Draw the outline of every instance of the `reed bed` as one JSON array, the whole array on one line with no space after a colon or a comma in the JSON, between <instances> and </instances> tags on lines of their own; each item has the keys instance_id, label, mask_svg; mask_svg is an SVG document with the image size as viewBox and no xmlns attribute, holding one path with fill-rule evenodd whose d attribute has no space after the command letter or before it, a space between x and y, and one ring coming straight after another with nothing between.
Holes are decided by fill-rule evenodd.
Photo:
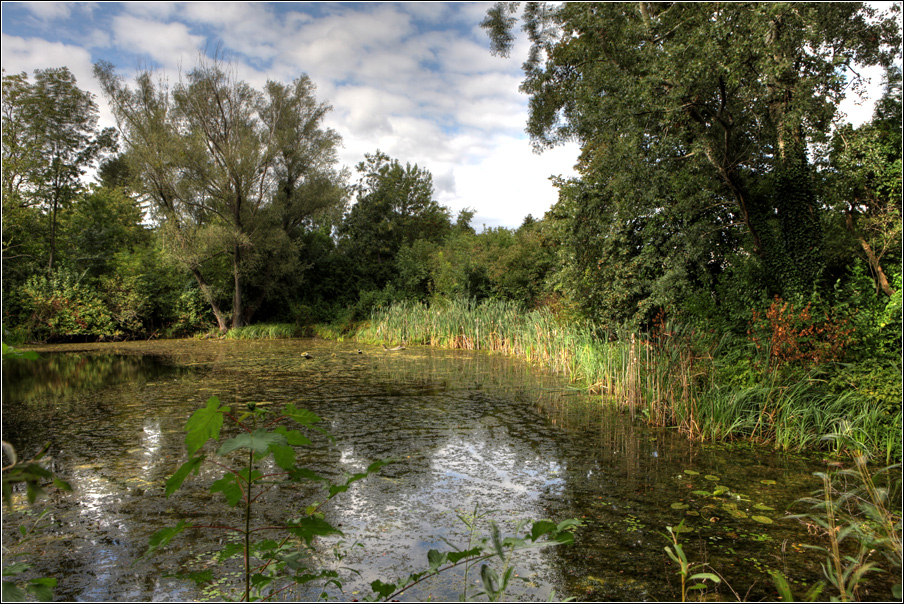
<instances>
[{"instance_id":1,"label":"reed bed","mask_svg":"<svg viewBox=\"0 0 904 604\"><path fill-rule=\"evenodd\" d=\"M234 339L238 340L251 339L266 339L289 338L299 335L299 330L297 326L293 324L283 323L263 323L230 329L225 335L225 339Z\"/></svg>"},{"instance_id":2,"label":"reed bed","mask_svg":"<svg viewBox=\"0 0 904 604\"><path fill-rule=\"evenodd\" d=\"M693 439L714 441L742 438L788 450L825 447L821 436L835 431L840 420L850 421L868 449L888 459L901 457L899 441L901 418L889 420L873 402L853 391L840 396L831 393L817 371L785 382L774 372L764 371L748 385L737 385L725 379L732 366L719 355L723 342L699 335L685 326L664 322L651 332L607 332L591 324L564 324L548 308L528 311L516 303L501 301L444 300L431 305L407 301L373 312L370 322L359 329L355 337L364 342L435 346L454 349L483 350L515 356L561 374L604 399L624 405L632 415L641 415L652 425L674 427Z\"/></svg>"}]
</instances>

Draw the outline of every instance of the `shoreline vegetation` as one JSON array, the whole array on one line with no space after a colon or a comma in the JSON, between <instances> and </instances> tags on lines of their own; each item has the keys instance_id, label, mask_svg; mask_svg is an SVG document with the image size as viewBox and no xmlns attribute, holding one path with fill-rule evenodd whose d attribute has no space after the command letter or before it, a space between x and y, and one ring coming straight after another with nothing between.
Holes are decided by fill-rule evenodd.
<instances>
[{"instance_id":1,"label":"shoreline vegetation","mask_svg":"<svg viewBox=\"0 0 904 604\"><path fill-rule=\"evenodd\" d=\"M653 426L674 427L693 440L721 441L742 439L784 450L837 449L838 442L824 439L825 434L836 433L843 422L848 440L885 463L901 459L901 410L889 411L883 401L855 389L840 391L832 376L835 364L829 363L805 369L792 369L770 362L771 348L699 331L672 322L659 322L650 332L636 331L606 332L586 323L562 323L546 308L525 312L519 305L498 301L478 303L458 300L431 306L421 303L402 302L373 312L372 319L352 333L357 340L370 343L392 342L504 353L549 369L640 416ZM320 329L317 334L327 338L337 331Z\"/></svg>"}]
</instances>

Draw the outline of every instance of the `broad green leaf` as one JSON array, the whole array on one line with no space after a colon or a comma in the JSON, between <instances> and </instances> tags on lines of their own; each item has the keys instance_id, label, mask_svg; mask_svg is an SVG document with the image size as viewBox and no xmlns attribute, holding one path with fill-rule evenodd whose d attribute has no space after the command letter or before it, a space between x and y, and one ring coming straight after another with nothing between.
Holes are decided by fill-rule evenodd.
<instances>
[{"instance_id":1,"label":"broad green leaf","mask_svg":"<svg viewBox=\"0 0 904 604\"><path fill-rule=\"evenodd\" d=\"M185 520L180 520L176 526L162 529L154 533L149 540L149 548L141 557L136 560L136 563L149 557L158 549L167 545L177 536L187 528L192 528L193 525L189 525Z\"/></svg>"},{"instance_id":2,"label":"broad green leaf","mask_svg":"<svg viewBox=\"0 0 904 604\"><path fill-rule=\"evenodd\" d=\"M268 452L271 445L276 445L287 446L286 437L280 434L270 432L263 428L256 430L253 434L243 433L224 442L218 451L218 455L225 455L235 450L242 448L250 449L257 453L264 453Z\"/></svg>"},{"instance_id":3,"label":"broad green leaf","mask_svg":"<svg viewBox=\"0 0 904 604\"><path fill-rule=\"evenodd\" d=\"M447 552L447 557L449 561L454 564L465 558L480 556L483 553L481 548L477 547L469 550L452 552Z\"/></svg>"},{"instance_id":4,"label":"broad green leaf","mask_svg":"<svg viewBox=\"0 0 904 604\"><path fill-rule=\"evenodd\" d=\"M217 558L218 562L222 562L234 556L243 552L244 548L243 544L237 543L227 543L220 551Z\"/></svg>"},{"instance_id":5,"label":"broad green leaf","mask_svg":"<svg viewBox=\"0 0 904 604\"><path fill-rule=\"evenodd\" d=\"M2 572L2 576L6 577L9 576L14 576L23 572L31 567L31 565L26 563L20 562L15 562L3 568Z\"/></svg>"},{"instance_id":6,"label":"broad green leaf","mask_svg":"<svg viewBox=\"0 0 904 604\"><path fill-rule=\"evenodd\" d=\"M447 557L446 555L434 549L428 550L428 562L431 570L435 570L446 561Z\"/></svg>"},{"instance_id":7,"label":"broad green leaf","mask_svg":"<svg viewBox=\"0 0 904 604\"><path fill-rule=\"evenodd\" d=\"M296 446L304 446L312 444L312 441L296 430L290 430L283 426L276 426L273 431L286 437L287 445Z\"/></svg>"},{"instance_id":8,"label":"broad green leaf","mask_svg":"<svg viewBox=\"0 0 904 604\"><path fill-rule=\"evenodd\" d=\"M307 516L302 518L290 521L287 528L290 532L299 537L304 539L307 544L310 544L315 536L327 536L333 534L342 535L342 532L321 518L314 516Z\"/></svg>"},{"instance_id":9,"label":"broad green leaf","mask_svg":"<svg viewBox=\"0 0 904 604\"><path fill-rule=\"evenodd\" d=\"M21 602L25 601L26 597L25 591L18 587L15 583L4 581L2 583L2 592L0 595L3 602Z\"/></svg>"},{"instance_id":10,"label":"broad green leaf","mask_svg":"<svg viewBox=\"0 0 904 604\"><path fill-rule=\"evenodd\" d=\"M397 584L385 583L378 579L374 581L370 584L373 591L379 595L381 599L386 599L396 591L397 591Z\"/></svg>"},{"instance_id":11,"label":"broad green leaf","mask_svg":"<svg viewBox=\"0 0 904 604\"><path fill-rule=\"evenodd\" d=\"M205 408L195 411L185 425L187 433L185 441L189 457L191 456L211 438L218 439L223 422L224 414L229 412L229 407L219 407L220 401L216 396L209 398Z\"/></svg>"},{"instance_id":12,"label":"broad green leaf","mask_svg":"<svg viewBox=\"0 0 904 604\"><path fill-rule=\"evenodd\" d=\"M183 464L180 467L165 483L165 496L168 497L181 486L185 479L193 470L197 473L201 462L206 457L202 455L198 457L193 457Z\"/></svg>"},{"instance_id":13,"label":"broad green leaf","mask_svg":"<svg viewBox=\"0 0 904 604\"><path fill-rule=\"evenodd\" d=\"M315 423L321 422L323 419L308 410L295 408L295 405L290 403L283 409L283 414L289 417L298 423L310 427Z\"/></svg>"},{"instance_id":14,"label":"broad green leaf","mask_svg":"<svg viewBox=\"0 0 904 604\"><path fill-rule=\"evenodd\" d=\"M546 534L557 529L556 523L544 520L534 522L531 529L530 540L535 541Z\"/></svg>"},{"instance_id":15,"label":"broad green leaf","mask_svg":"<svg viewBox=\"0 0 904 604\"><path fill-rule=\"evenodd\" d=\"M31 593L36 600L43 602L53 601L54 597L53 590L57 585L57 578L38 578L30 581L26 589L27 592Z\"/></svg>"},{"instance_id":16,"label":"broad green leaf","mask_svg":"<svg viewBox=\"0 0 904 604\"><path fill-rule=\"evenodd\" d=\"M235 507L240 500L242 500L243 494L241 487L238 483L238 477L231 473L227 473L220 479L214 482L209 489L211 493L221 492L224 496L231 507Z\"/></svg>"},{"instance_id":17,"label":"broad green leaf","mask_svg":"<svg viewBox=\"0 0 904 604\"><path fill-rule=\"evenodd\" d=\"M293 470L295 463L295 450L290 446L286 446L273 444L268 448L273 455L275 461L279 467L285 470Z\"/></svg>"},{"instance_id":18,"label":"broad green leaf","mask_svg":"<svg viewBox=\"0 0 904 604\"><path fill-rule=\"evenodd\" d=\"M306 480L316 481L330 483L329 479L321 476L309 469L305 468L296 468L290 472L288 480L296 482L300 482Z\"/></svg>"},{"instance_id":19,"label":"broad green leaf","mask_svg":"<svg viewBox=\"0 0 904 604\"><path fill-rule=\"evenodd\" d=\"M347 491L349 487L348 483L343 485L331 485L329 488L329 498L333 497L337 494Z\"/></svg>"}]
</instances>

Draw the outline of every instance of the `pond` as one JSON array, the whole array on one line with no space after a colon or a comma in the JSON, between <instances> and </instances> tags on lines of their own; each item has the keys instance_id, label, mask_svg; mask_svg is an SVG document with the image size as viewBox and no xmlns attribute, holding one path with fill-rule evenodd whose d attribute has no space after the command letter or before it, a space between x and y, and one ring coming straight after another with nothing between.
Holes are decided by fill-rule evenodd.
<instances>
[{"instance_id":1,"label":"pond","mask_svg":"<svg viewBox=\"0 0 904 604\"><path fill-rule=\"evenodd\" d=\"M749 447L703 446L666 430L649 429L617 409L517 360L481 352L415 348L391 353L371 346L358 353L356 344L314 340L224 341L181 341L43 346L39 362L3 361L3 433L26 457L50 440L52 469L73 485L73 493L56 493L29 509L19 494L15 513L4 513L5 548L17 526L45 507L51 523L29 545L34 576L58 577L57 598L87 601L216 599L229 591L227 583L208 591L170 575L208 568L227 578L238 567L212 562L226 538L222 532L190 530L149 560L136 563L152 533L185 517L199 524L234 522L240 515L207 489L220 474L206 469L167 499L162 484L185 459L184 423L213 394L230 406L253 402L280 407L289 402L318 414L335 439L305 450L304 465L337 480L383 458L394 461L327 504L323 511L345 536L319 541L322 565L357 569L332 598L354 600L370 595L369 581L393 579L427 567L427 550L467 544L468 531L459 517L479 509L509 528L517 519L581 519L573 546L550 548L518 559L519 580L508 596L530 600L572 597L578 600L669 600L680 596L676 569L664 552L666 527L685 522L684 548L692 562L706 562L726 580L708 596L717 599L775 599L769 570L780 570L795 581L798 592L819 578L821 555L802 546L819 542L801 522L786 518L796 501L821 486L812 473L826 468L822 461ZM324 495L302 489L271 491L256 512L262 522L284 519ZM448 574L407 591L401 599L459 599L462 575ZM317 592L286 594L302 600L317 596ZM332 554L337 546L346 553L339 563ZM879 585L871 598L889 597Z\"/></svg>"}]
</instances>

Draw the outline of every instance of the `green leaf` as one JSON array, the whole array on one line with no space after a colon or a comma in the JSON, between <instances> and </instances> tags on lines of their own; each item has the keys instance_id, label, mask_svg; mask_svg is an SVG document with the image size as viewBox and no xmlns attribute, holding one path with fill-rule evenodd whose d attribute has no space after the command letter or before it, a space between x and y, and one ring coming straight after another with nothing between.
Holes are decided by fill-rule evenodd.
<instances>
[{"instance_id":1,"label":"green leaf","mask_svg":"<svg viewBox=\"0 0 904 604\"><path fill-rule=\"evenodd\" d=\"M286 437L280 434L270 432L265 429L258 429L253 434L243 433L224 442L218 451L218 455L225 455L235 450L242 448L246 448L258 453L267 453L272 445L287 446Z\"/></svg>"},{"instance_id":2,"label":"green leaf","mask_svg":"<svg viewBox=\"0 0 904 604\"><path fill-rule=\"evenodd\" d=\"M273 444L268 448L272 454L277 465L284 470L293 470L295 463L295 450L290 446L286 446Z\"/></svg>"},{"instance_id":3,"label":"green leaf","mask_svg":"<svg viewBox=\"0 0 904 604\"><path fill-rule=\"evenodd\" d=\"M312 441L296 430L290 430L283 426L278 426L273 429L276 433L281 434L286 437L287 443L292 446L304 446L312 444Z\"/></svg>"},{"instance_id":4,"label":"green leaf","mask_svg":"<svg viewBox=\"0 0 904 604\"><path fill-rule=\"evenodd\" d=\"M370 584L373 591L378 594L381 599L386 599L396 591L397 591L397 584L385 583L378 579L374 581Z\"/></svg>"},{"instance_id":5,"label":"green leaf","mask_svg":"<svg viewBox=\"0 0 904 604\"><path fill-rule=\"evenodd\" d=\"M348 483L343 485L331 485L329 488L329 498L331 498L337 494L344 492L348 490L349 486Z\"/></svg>"},{"instance_id":6,"label":"green leaf","mask_svg":"<svg viewBox=\"0 0 904 604\"><path fill-rule=\"evenodd\" d=\"M716 583L721 583L721 578L716 575L712 573L696 573L688 578L688 580L710 580Z\"/></svg>"},{"instance_id":7,"label":"green leaf","mask_svg":"<svg viewBox=\"0 0 904 604\"><path fill-rule=\"evenodd\" d=\"M542 520L533 523L530 534L530 540L535 541L546 534L557 529L556 523L546 520Z\"/></svg>"},{"instance_id":8,"label":"green leaf","mask_svg":"<svg viewBox=\"0 0 904 604\"><path fill-rule=\"evenodd\" d=\"M290 521L287 528L293 534L305 540L309 546L315 536L327 536L333 534L342 535L342 532L334 527L323 519L316 516L307 516L302 518Z\"/></svg>"},{"instance_id":9,"label":"green leaf","mask_svg":"<svg viewBox=\"0 0 904 604\"><path fill-rule=\"evenodd\" d=\"M0 595L3 602L21 602L26 600L26 593L13 582L2 581L2 592Z\"/></svg>"},{"instance_id":10,"label":"green leaf","mask_svg":"<svg viewBox=\"0 0 904 604\"><path fill-rule=\"evenodd\" d=\"M229 407L219 407L220 400L215 396L208 399L205 408L197 410L186 423L185 428L187 432L185 442L190 457L211 438L218 439L223 422L223 414L229 412Z\"/></svg>"},{"instance_id":11,"label":"green leaf","mask_svg":"<svg viewBox=\"0 0 904 604\"><path fill-rule=\"evenodd\" d=\"M6 577L9 576L13 576L21 573L31 567L32 565L21 562L15 562L3 568L2 572L2 576Z\"/></svg>"},{"instance_id":12,"label":"green leaf","mask_svg":"<svg viewBox=\"0 0 904 604\"><path fill-rule=\"evenodd\" d=\"M486 564L482 564L480 574L484 589L484 590L490 600L495 600L495 595L498 591L498 575L494 569Z\"/></svg>"},{"instance_id":13,"label":"green leaf","mask_svg":"<svg viewBox=\"0 0 904 604\"><path fill-rule=\"evenodd\" d=\"M447 557L450 563L456 563L465 558L480 556L483 552L481 548L477 547L469 550L452 552L448 552Z\"/></svg>"},{"instance_id":14,"label":"green leaf","mask_svg":"<svg viewBox=\"0 0 904 604\"><path fill-rule=\"evenodd\" d=\"M231 507L235 507L239 501L243 499L243 493L241 487L238 483L238 478L235 474L227 473L220 479L214 482L210 488L211 494L221 492L224 496Z\"/></svg>"},{"instance_id":15,"label":"green leaf","mask_svg":"<svg viewBox=\"0 0 904 604\"><path fill-rule=\"evenodd\" d=\"M165 496L168 497L179 488L186 478L193 470L197 473L201 463L205 457L203 455L199 457L193 457L181 465L179 469L165 482Z\"/></svg>"},{"instance_id":16,"label":"green leaf","mask_svg":"<svg viewBox=\"0 0 904 604\"><path fill-rule=\"evenodd\" d=\"M149 540L149 548L136 562L146 559L158 549L167 545L177 536L187 528L191 528L194 526L189 524L184 520L180 520L176 526L162 529L154 533Z\"/></svg>"},{"instance_id":17,"label":"green leaf","mask_svg":"<svg viewBox=\"0 0 904 604\"><path fill-rule=\"evenodd\" d=\"M312 428L312 424L319 423L323 419L308 410L296 408L294 404L289 404L283 409L283 414L289 417L298 423Z\"/></svg>"},{"instance_id":18,"label":"green leaf","mask_svg":"<svg viewBox=\"0 0 904 604\"><path fill-rule=\"evenodd\" d=\"M319 475L307 468L297 468L289 472L288 481L299 482L307 480L329 483L329 479Z\"/></svg>"},{"instance_id":19,"label":"green leaf","mask_svg":"<svg viewBox=\"0 0 904 604\"><path fill-rule=\"evenodd\" d=\"M447 558L446 554L444 554L434 549L428 550L428 561L430 568L430 570L434 571L441 565L445 562Z\"/></svg>"},{"instance_id":20,"label":"green leaf","mask_svg":"<svg viewBox=\"0 0 904 604\"><path fill-rule=\"evenodd\" d=\"M38 578L30 581L26 589L27 592L31 593L36 600L44 602L53 601L54 597L53 590L57 585L57 578Z\"/></svg>"},{"instance_id":21,"label":"green leaf","mask_svg":"<svg viewBox=\"0 0 904 604\"><path fill-rule=\"evenodd\" d=\"M237 543L227 543L220 551L217 557L218 562L222 562L234 556L243 552L244 548L243 544Z\"/></svg>"}]
</instances>

